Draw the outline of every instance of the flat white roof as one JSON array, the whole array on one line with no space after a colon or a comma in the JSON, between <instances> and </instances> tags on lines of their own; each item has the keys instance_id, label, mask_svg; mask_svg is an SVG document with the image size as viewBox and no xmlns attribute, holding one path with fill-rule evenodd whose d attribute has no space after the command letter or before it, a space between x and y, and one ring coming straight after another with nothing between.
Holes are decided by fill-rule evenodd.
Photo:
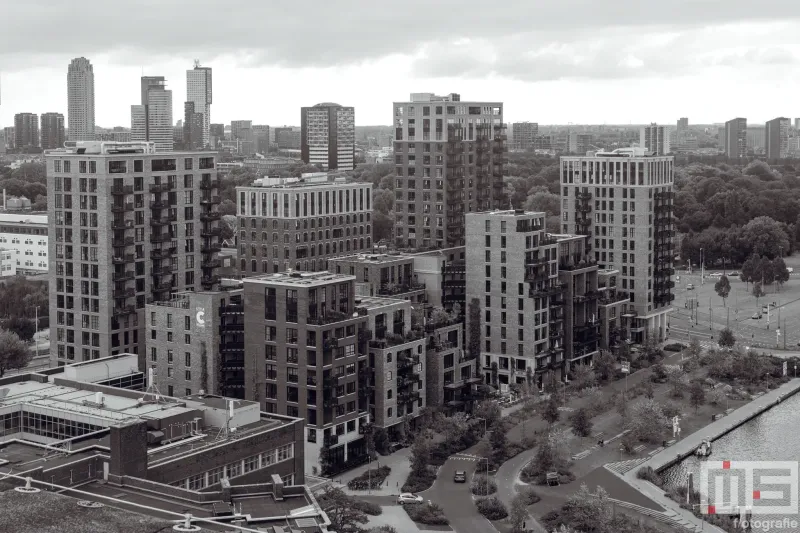
<instances>
[{"instance_id":1,"label":"flat white roof","mask_svg":"<svg viewBox=\"0 0 800 533\"><path fill-rule=\"evenodd\" d=\"M0 222L5 222L26 223L47 225L48 221L47 215L36 215L25 213L0 213Z\"/></svg>"}]
</instances>

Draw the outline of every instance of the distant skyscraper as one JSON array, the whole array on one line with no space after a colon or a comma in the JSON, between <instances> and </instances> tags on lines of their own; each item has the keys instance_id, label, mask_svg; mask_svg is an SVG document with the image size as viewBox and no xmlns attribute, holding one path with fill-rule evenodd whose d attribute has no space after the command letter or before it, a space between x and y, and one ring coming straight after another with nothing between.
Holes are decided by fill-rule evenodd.
<instances>
[{"instance_id":1,"label":"distant skyscraper","mask_svg":"<svg viewBox=\"0 0 800 533\"><path fill-rule=\"evenodd\" d=\"M141 105L131 105L131 137L133 141L148 141L156 143L157 152L173 151L172 91L166 89L165 77L141 77Z\"/></svg>"},{"instance_id":2,"label":"distant skyscraper","mask_svg":"<svg viewBox=\"0 0 800 533\"><path fill-rule=\"evenodd\" d=\"M64 114L59 113L46 113L41 116L41 146L43 150L54 149L63 147L65 139Z\"/></svg>"},{"instance_id":3,"label":"distant skyscraper","mask_svg":"<svg viewBox=\"0 0 800 533\"><path fill-rule=\"evenodd\" d=\"M86 141L95 140L95 100L93 67L87 58L82 57L71 60L68 70L68 115L69 141Z\"/></svg>"},{"instance_id":4,"label":"distant skyscraper","mask_svg":"<svg viewBox=\"0 0 800 533\"><path fill-rule=\"evenodd\" d=\"M210 107L212 103L212 69L209 67L200 67L199 62L195 62L194 70L187 70L187 101L194 103L194 113L203 114L202 143L202 149L210 145Z\"/></svg>"},{"instance_id":5,"label":"distant skyscraper","mask_svg":"<svg viewBox=\"0 0 800 533\"><path fill-rule=\"evenodd\" d=\"M780 117L766 122L765 129L765 149L767 159L782 159L788 157L790 119L784 117Z\"/></svg>"},{"instance_id":6,"label":"distant skyscraper","mask_svg":"<svg viewBox=\"0 0 800 533\"><path fill-rule=\"evenodd\" d=\"M195 103L191 101L187 101L184 105L184 118L182 126L182 138L185 150L201 150L206 146L203 140L204 114L195 112Z\"/></svg>"},{"instance_id":7,"label":"distant skyscraper","mask_svg":"<svg viewBox=\"0 0 800 533\"><path fill-rule=\"evenodd\" d=\"M355 157L355 140L354 107L346 107L333 103L322 103L314 106L301 108L301 158L305 163L317 165L324 170L353 170Z\"/></svg>"},{"instance_id":8,"label":"distant skyscraper","mask_svg":"<svg viewBox=\"0 0 800 533\"><path fill-rule=\"evenodd\" d=\"M39 118L36 114L30 113L20 113L15 115L14 125L15 139L15 147L19 150L34 149L39 147Z\"/></svg>"},{"instance_id":9,"label":"distant skyscraper","mask_svg":"<svg viewBox=\"0 0 800 533\"><path fill-rule=\"evenodd\" d=\"M593 135L589 133L585 133L569 132L567 138L567 151L573 154L586 155L586 152L591 150Z\"/></svg>"},{"instance_id":10,"label":"distant skyscraper","mask_svg":"<svg viewBox=\"0 0 800 533\"><path fill-rule=\"evenodd\" d=\"M659 126L653 123L640 129L640 147L657 156L664 155L670 152L670 146L669 137L666 132L664 126Z\"/></svg>"},{"instance_id":11,"label":"distant skyscraper","mask_svg":"<svg viewBox=\"0 0 800 533\"><path fill-rule=\"evenodd\" d=\"M292 149L299 150L301 147L301 132L292 127L278 127L273 129L275 141L279 149Z\"/></svg>"},{"instance_id":12,"label":"distant skyscraper","mask_svg":"<svg viewBox=\"0 0 800 533\"><path fill-rule=\"evenodd\" d=\"M724 147L727 157L732 158L742 158L746 156L747 150L746 132L747 132L747 118L736 118L726 122L725 127L725 142Z\"/></svg>"},{"instance_id":13,"label":"distant skyscraper","mask_svg":"<svg viewBox=\"0 0 800 533\"><path fill-rule=\"evenodd\" d=\"M256 152L265 155L269 152L270 142L270 127L267 125L252 125L253 138Z\"/></svg>"},{"instance_id":14,"label":"distant skyscraper","mask_svg":"<svg viewBox=\"0 0 800 533\"><path fill-rule=\"evenodd\" d=\"M538 134L538 123L524 122L518 122L512 124L512 147L521 150L527 150L533 148L535 139Z\"/></svg>"},{"instance_id":15,"label":"distant skyscraper","mask_svg":"<svg viewBox=\"0 0 800 533\"><path fill-rule=\"evenodd\" d=\"M800 118L795 118L794 121L794 125L795 129L800 129Z\"/></svg>"},{"instance_id":16,"label":"distant skyscraper","mask_svg":"<svg viewBox=\"0 0 800 533\"><path fill-rule=\"evenodd\" d=\"M219 143L225 139L225 124L210 124L209 129L209 142L212 148L216 149Z\"/></svg>"}]
</instances>

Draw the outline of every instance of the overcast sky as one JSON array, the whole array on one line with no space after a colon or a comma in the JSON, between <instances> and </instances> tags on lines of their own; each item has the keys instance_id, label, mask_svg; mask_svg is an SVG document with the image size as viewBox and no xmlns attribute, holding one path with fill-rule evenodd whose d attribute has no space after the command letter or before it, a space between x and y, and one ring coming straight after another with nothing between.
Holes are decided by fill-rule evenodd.
<instances>
[{"instance_id":1,"label":"overcast sky","mask_svg":"<svg viewBox=\"0 0 800 533\"><path fill-rule=\"evenodd\" d=\"M142 0L125 5L105 0L24 0L4 9L0 45L0 126L12 125L15 112L67 112L66 72L72 57L86 56L94 64L97 126L130 126L130 105L138 103L140 75L164 75L173 91L174 121L181 118L186 92L185 72L196 58L215 71L211 122L251 119L260 125L300 124L300 107L326 101L355 106L357 125L391 124L392 102L407 100L410 92L460 93L463 100L503 101L508 122L526 120L557 124L673 122L686 115L692 123L712 123L743 115L753 124L779 116L800 117L800 2L789 0L510 0L489 3L484 0L227 0Z\"/></svg>"}]
</instances>

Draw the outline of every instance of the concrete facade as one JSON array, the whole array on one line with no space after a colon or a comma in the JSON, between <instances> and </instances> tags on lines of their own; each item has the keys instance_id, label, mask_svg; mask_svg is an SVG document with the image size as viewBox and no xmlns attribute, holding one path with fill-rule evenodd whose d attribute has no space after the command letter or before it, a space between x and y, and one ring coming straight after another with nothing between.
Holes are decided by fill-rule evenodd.
<instances>
[{"instance_id":1,"label":"concrete facade","mask_svg":"<svg viewBox=\"0 0 800 533\"><path fill-rule=\"evenodd\" d=\"M214 153L156 153L153 143L107 143L91 142L79 144L77 148L49 152L46 156L48 189L52 195L48 205L50 296L51 358L54 364L62 365L118 353L137 353L144 368L145 326L144 308L148 299L164 300L173 292L199 288L212 289L218 281L215 272L219 230L218 195Z\"/></svg>"},{"instance_id":2,"label":"concrete facade","mask_svg":"<svg viewBox=\"0 0 800 533\"><path fill-rule=\"evenodd\" d=\"M300 141L301 159L307 164L317 165L321 169L326 171L331 170L349 171L355 169L355 132L354 107L346 107L333 103L322 103L314 106L301 108L301 130Z\"/></svg>"},{"instance_id":3,"label":"concrete facade","mask_svg":"<svg viewBox=\"0 0 800 533\"><path fill-rule=\"evenodd\" d=\"M16 271L21 274L39 274L47 272L49 268L48 219L47 215L35 215L24 213L0 213L0 247L11 252Z\"/></svg>"},{"instance_id":4,"label":"concrete facade","mask_svg":"<svg viewBox=\"0 0 800 533\"><path fill-rule=\"evenodd\" d=\"M237 188L237 210L239 230L239 266L241 274L251 275L281 272L290 270L307 271L327 271L329 258L372 250L372 187L368 184L348 182L342 178L332 179L324 172L298 178L265 178L250 186Z\"/></svg>"},{"instance_id":5,"label":"concrete facade","mask_svg":"<svg viewBox=\"0 0 800 533\"><path fill-rule=\"evenodd\" d=\"M82 57L73 59L68 68L67 80L68 96L68 112L69 141L95 141L95 100L93 67L88 59Z\"/></svg>"},{"instance_id":6,"label":"concrete facade","mask_svg":"<svg viewBox=\"0 0 800 533\"><path fill-rule=\"evenodd\" d=\"M765 129L765 147L767 159L783 159L788 157L790 120L784 117L780 117L766 122Z\"/></svg>"},{"instance_id":7,"label":"concrete facade","mask_svg":"<svg viewBox=\"0 0 800 533\"><path fill-rule=\"evenodd\" d=\"M503 104L499 102L462 102L459 94L439 96L428 93L411 94L410 101L393 103L394 148L396 169L395 202L396 219L394 240L398 248L424 249L463 246L466 240L464 217L466 213L482 211L507 205L508 199L504 192L503 169L507 162L507 138L503 115Z\"/></svg>"},{"instance_id":8,"label":"concrete facade","mask_svg":"<svg viewBox=\"0 0 800 533\"><path fill-rule=\"evenodd\" d=\"M630 340L639 343L650 330L660 339L665 338L667 318L674 296L673 292L674 220L672 215L673 189L673 157L642 156L636 149L623 149L608 153L599 153L592 157L561 157L562 212L562 232L589 235L589 244L599 268L618 270L622 285L616 290L631 299L627 315Z\"/></svg>"}]
</instances>

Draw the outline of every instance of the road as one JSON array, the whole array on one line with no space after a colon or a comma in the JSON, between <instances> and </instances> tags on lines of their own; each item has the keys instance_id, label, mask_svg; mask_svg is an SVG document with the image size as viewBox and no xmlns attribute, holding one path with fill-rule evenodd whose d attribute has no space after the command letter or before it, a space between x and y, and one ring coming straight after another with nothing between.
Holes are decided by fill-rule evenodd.
<instances>
[{"instance_id":1,"label":"road","mask_svg":"<svg viewBox=\"0 0 800 533\"><path fill-rule=\"evenodd\" d=\"M495 476L495 480L498 487L497 497L506 505L506 508L510 510L512 501L517 494L516 488L521 471L536 455L536 447L522 452L504 463L500 466ZM529 514L528 518L525 522L528 529L536 533L547 533L546 529L533 517Z\"/></svg>"},{"instance_id":2,"label":"road","mask_svg":"<svg viewBox=\"0 0 800 533\"><path fill-rule=\"evenodd\" d=\"M474 449L470 449L450 457L440 468L434 485L429 489L421 494L426 500L430 500L441 506L451 525L456 533L484 533L495 531L494 526L478 512L471 495L470 482L480 461L468 458L460 459L474 453ZM467 471L468 483L456 483L452 480L457 469Z\"/></svg>"}]
</instances>

